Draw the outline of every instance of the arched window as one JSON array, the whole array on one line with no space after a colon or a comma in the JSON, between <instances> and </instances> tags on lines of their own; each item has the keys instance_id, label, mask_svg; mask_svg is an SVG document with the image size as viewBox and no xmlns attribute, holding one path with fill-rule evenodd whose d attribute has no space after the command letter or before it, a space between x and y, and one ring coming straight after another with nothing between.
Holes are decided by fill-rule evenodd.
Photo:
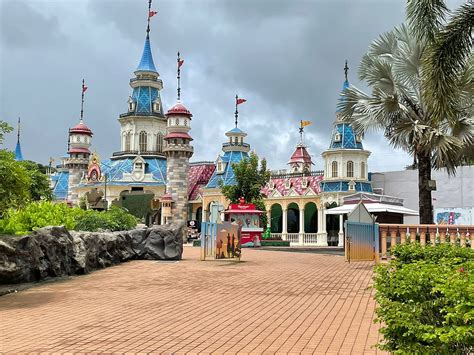
<instances>
[{"instance_id":1,"label":"arched window","mask_svg":"<svg viewBox=\"0 0 474 355\"><path fill-rule=\"evenodd\" d=\"M335 178L338 177L338 165L337 161L333 161L331 165L331 173L332 171L331 177Z\"/></svg>"},{"instance_id":2,"label":"arched window","mask_svg":"<svg viewBox=\"0 0 474 355\"><path fill-rule=\"evenodd\" d=\"M176 119L175 122L175 123L178 127L179 123L179 119Z\"/></svg>"},{"instance_id":3,"label":"arched window","mask_svg":"<svg viewBox=\"0 0 474 355\"><path fill-rule=\"evenodd\" d=\"M156 144L156 151L158 152L162 152L163 148L163 135L162 133L158 133L157 135Z\"/></svg>"},{"instance_id":4,"label":"arched window","mask_svg":"<svg viewBox=\"0 0 474 355\"><path fill-rule=\"evenodd\" d=\"M354 165L353 161L348 161L347 164L347 177L354 177Z\"/></svg>"},{"instance_id":5,"label":"arched window","mask_svg":"<svg viewBox=\"0 0 474 355\"><path fill-rule=\"evenodd\" d=\"M128 132L125 134L125 138L124 149L125 151L129 151L131 150L130 148L131 134L132 133Z\"/></svg>"},{"instance_id":6,"label":"arched window","mask_svg":"<svg viewBox=\"0 0 474 355\"><path fill-rule=\"evenodd\" d=\"M365 162L361 162L360 169L360 177L363 179L365 179L366 174L365 169L366 171Z\"/></svg>"},{"instance_id":7,"label":"arched window","mask_svg":"<svg viewBox=\"0 0 474 355\"><path fill-rule=\"evenodd\" d=\"M139 146L140 152L146 152L147 150L147 135L146 131L141 131L139 135Z\"/></svg>"}]
</instances>

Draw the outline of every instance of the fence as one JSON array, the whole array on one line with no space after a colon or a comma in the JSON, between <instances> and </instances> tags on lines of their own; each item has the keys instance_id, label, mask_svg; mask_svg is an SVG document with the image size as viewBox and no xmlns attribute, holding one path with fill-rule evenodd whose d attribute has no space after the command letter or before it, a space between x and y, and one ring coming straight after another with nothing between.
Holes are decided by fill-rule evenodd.
<instances>
[{"instance_id":1,"label":"fence","mask_svg":"<svg viewBox=\"0 0 474 355\"><path fill-rule=\"evenodd\" d=\"M430 244L434 245L438 243L450 243L474 249L474 225L415 225L393 224L379 224L380 246L380 250L382 258L386 258L391 248L398 244L402 244L408 241L413 242L417 241L422 245Z\"/></svg>"},{"instance_id":2,"label":"fence","mask_svg":"<svg viewBox=\"0 0 474 355\"><path fill-rule=\"evenodd\" d=\"M317 233L285 233L287 234L279 233L271 233L271 238L280 239L285 240L290 242L290 246L317 246L321 245L321 242L318 243L318 237Z\"/></svg>"}]
</instances>

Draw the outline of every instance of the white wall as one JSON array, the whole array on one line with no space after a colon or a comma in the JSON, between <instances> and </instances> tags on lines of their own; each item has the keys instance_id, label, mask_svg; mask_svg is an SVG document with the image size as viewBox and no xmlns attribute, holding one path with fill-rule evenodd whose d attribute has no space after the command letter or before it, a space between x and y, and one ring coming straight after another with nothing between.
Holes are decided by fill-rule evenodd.
<instances>
[{"instance_id":1,"label":"white wall","mask_svg":"<svg viewBox=\"0 0 474 355\"><path fill-rule=\"evenodd\" d=\"M439 208L469 208L474 207L474 166L464 166L458 168L455 176L449 176L444 170L432 172L432 179L436 180L437 190L432 192L433 202L434 209ZM418 210L418 170L404 170L402 171L396 171L379 173L377 172L373 173L371 178L373 188L382 188L385 195L399 197L404 199L404 206L411 209ZM419 223L419 217L406 216L405 223Z\"/></svg>"}]
</instances>

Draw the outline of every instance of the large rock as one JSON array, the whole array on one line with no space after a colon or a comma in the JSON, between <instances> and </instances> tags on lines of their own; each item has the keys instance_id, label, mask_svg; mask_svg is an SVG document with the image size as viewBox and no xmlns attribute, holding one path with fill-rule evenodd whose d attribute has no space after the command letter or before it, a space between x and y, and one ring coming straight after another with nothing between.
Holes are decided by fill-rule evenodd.
<instances>
[{"instance_id":1,"label":"large rock","mask_svg":"<svg viewBox=\"0 0 474 355\"><path fill-rule=\"evenodd\" d=\"M0 284L6 284L38 281L46 278L88 273L95 269L106 267L126 261L134 259L163 260L176 260L181 259L183 250L183 240L182 236L185 231L185 224L169 224L171 225L158 226L147 229L140 229L128 231L95 233L96 232L70 232L63 227L51 227L41 228L29 235L23 236L0 236Z\"/></svg>"}]
</instances>

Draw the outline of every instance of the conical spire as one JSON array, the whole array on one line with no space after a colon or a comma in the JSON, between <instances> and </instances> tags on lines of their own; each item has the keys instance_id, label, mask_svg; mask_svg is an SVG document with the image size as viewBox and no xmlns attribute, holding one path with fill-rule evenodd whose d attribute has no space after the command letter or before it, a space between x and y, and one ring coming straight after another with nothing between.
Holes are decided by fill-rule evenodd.
<instances>
[{"instance_id":1,"label":"conical spire","mask_svg":"<svg viewBox=\"0 0 474 355\"><path fill-rule=\"evenodd\" d=\"M142 55L140 62L137 68L137 71L148 71L157 72L156 67L155 67L151 50L149 35L150 29L150 18L156 14L156 12L151 10L151 4L152 0L149 0L148 12L147 23L147 28L146 32L147 32L146 38Z\"/></svg>"},{"instance_id":2,"label":"conical spire","mask_svg":"<svg viewBox=\"0 0 474 355\"><path fill-rule=\"evenodd\" d=\"M17 138L17 142L15 152L15 160L20 161L24 160L23 159L20 142L20 116L18 119L18 125Z\"/></svg>"}]
</instances>

